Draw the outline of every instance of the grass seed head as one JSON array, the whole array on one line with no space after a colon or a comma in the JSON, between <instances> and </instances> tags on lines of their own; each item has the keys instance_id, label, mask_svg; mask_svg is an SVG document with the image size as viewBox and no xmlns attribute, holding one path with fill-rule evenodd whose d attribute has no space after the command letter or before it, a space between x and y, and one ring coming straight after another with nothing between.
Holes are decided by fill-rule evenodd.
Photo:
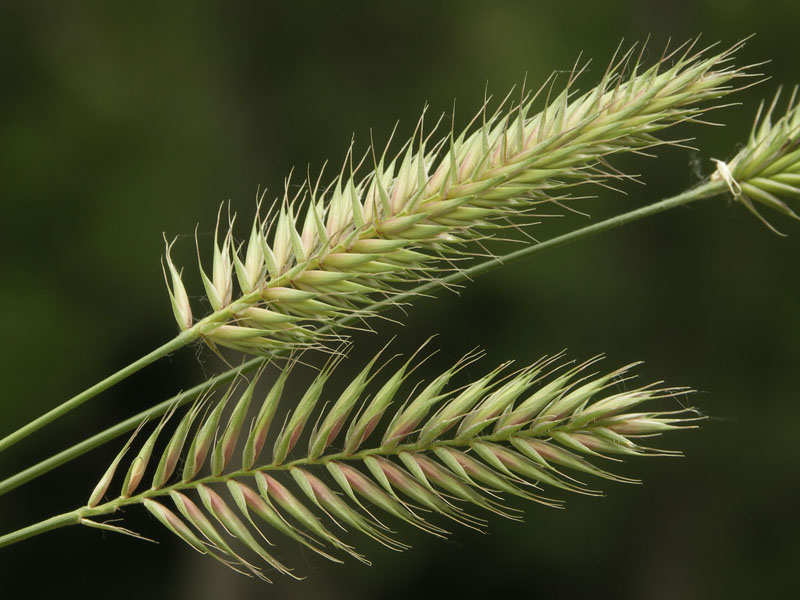
<instances>
[{"instance_id":1,"label":"grass seed head","mask_svg":"<svg viewBox=\"0 0 800 600\"><path fill-rule=\"evenodd\" d=\"M436 280L453 267L453 259L471 259L477 250L462 244L493 235L495 227L523 223L528 213L544 203L564 203L569 187L589 183L600 184L626 177L608 165L606 158L614 154L650 148L663 143L654 134L677 123L699 119L720 98L735 90L731 83L747 73L727 65L739 45L721 53L695 52L691 43L666 55L646 69L630 50L615 57L597 85L580 95L575 84L583 69L576 67L560 94L549 89L541 111L535 112L536 101L547 85L534 94L523 89L519 105L504 103L492 114L486 104L462 133L448 132L437 142L430 141L436 129L427 130L421 118L415 133L394 159L370 149L373 171L360 173L351 148L338 176L323 190L309 180L293 193L288 178L284 195L264 218L257 214L247 243L235 248L230 217L227 231L215 234L211 278L200 268L205 290L214 313L198 324L205 341L253 354L325 344L321 330L341 329L340 320L366 319L374 314L373 302L391 297L420 282ZM191 312L180 278L167 253L174 312L182 330L191 326ZM262 317L251 308L294 319L291 327ZM234 270L242 294L236 299L232 291ZM254 329L251 338L235 328Z\"/></svg>"},{"instance_id":2,"label":"grass seed head","mask_svg":"<svg viewBox=\"0 0 800 600\"><path fill-rule=\"evenodd\" d=\"M604 373L587 373L598 357L567 368L560 353L511 373L505 373L506 363L460 388L455 382L459 372L482 356L473 351L426 384L414 385L405 403L385 414L413 368L408 360L385 375L389 363L375 369L380 352L327 403L327 382L339 359L331 359L326 367L312 377L278 433L272 458L258 458L269 426L294 363L288 363L264 399L245 442L241 465L234 464L233 452L244 426L244 416L255 397L260 370L234 402L235 382L197 424L201 410L198 402L179 420L156 465L152 488L138 496L131 495L146 469L155 439L169 421L163 418L133 460L120 498L111 502L117 509L140 502L166 527L199 551L263 580L264 574L245 554L252 554L280 573L295 576L261 544L267 541L254 517L334 562L344 555L367 561L328 526L345 524L393 550L406 548L373 513L384 513L438 537L448 535L431 517L440 516L481 531L487 523L467 510L476 508L516 519L514 511L504 506L501 495L521 497L546 506L561 507L562 501L539 492L544 487L560 492L601 495L576 477L587 476L623 483L637 482L608 471L596 463L612 457L670 455L675 453L640 445L640 438L651 438L667 431L695 426L697 418L691 410L641 412L641 406L686 392L683 388L629 387L631 365ZM89 501L89 508L98 505L133 438L111 464ZM189 448L181 482L169 483L187 441ZM181 516L169 511L159 501L169 495ZM374 382L378 391L372 398L367 390ZM204 468L210 468L210 476L199 475ZM319 424L307 432L308 421Z\"/></svg>"}]
</instances>

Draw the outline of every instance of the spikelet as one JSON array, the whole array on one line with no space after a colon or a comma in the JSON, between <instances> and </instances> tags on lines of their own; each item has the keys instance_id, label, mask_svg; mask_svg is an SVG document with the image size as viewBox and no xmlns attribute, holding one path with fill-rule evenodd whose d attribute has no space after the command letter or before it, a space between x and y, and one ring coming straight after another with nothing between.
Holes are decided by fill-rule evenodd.
<instances>
[{"instance_id":1,"label":"spikelet","mask_svg":"<svg viewBox=\"0 0 800 600\"><path fill-rule=\"evenodd\" d=\"M339 360L334 360L311 381L299 402L293 401L270 455L262 457L266 432L279 404L291 365L283 369L275 385L262 397L256 395L256 376L236 401L224 426L220 411L234 394L235 384L195 427L201 404L192 406L178 423L158 461L150 488L133 496L147 466L155 440L164 430L165 421L160 422L135 458L117 499L99 505L131 440L103 476L83 514L89 517L141 503L166 527L194 548L241 572L266 579L259 561L280 573L295 576L279 559L276 534L292 540L337 563L347 556L369 562L333 530L350 528L396 551L406 548L375 513L399 520L438 537L449 533L430 517L437 516L479 530L486 524L467 509L476 508L518 520L519 514L503 505L502 496L516 496L553 508L563 504L544 489L600 496L576 477L583 474L620 482L635 481L612 473L596 463L603 458L678 454L641 445L640 439L691 426L697 418L691 409L638 412L640 406L653 400L688 393L687 389L647 385L627 390L632 364L605 374L588 372L600 357L570 366L559 353L511 373L507 363L459 388L450 384L459 371L479 359L480 353L470 353L426 385L416 385L404 403L399 401L400 386L414 369L408 361L386 376L372 398L366 392L380 370L375 356L329 406L320 401L327 396L327 381ZM242 437L245 413L260 397L260 406L244 445L241 466L233 466L233 450ZM178 480L174 469L188 441L189 447L182 479ZM307 451L299 451L301 439L307 440ZM394 405L391 419L385 412ZM265 548L277 543L277 551Z\"/></svg>"},{"instance_id":2,"label":"spikelet","mask_svg":"<svg viewBox=\"0 0 800 600\"><path fill-rule=\"evenodd\" d=\"M534 94L523 91L520 104L488 114L486 104L467 129L431 143L436 127L427 132L422 118L414 135L394 159L373 149L364 158L373 170L361 176L351 148L340 174L324 189L309 180L291 195L288 180L284 196L265 217L257 215L246 244L234 248L232 228L215 236L211 277L200 269L209 302L215 312L192 325L191 311L177 270L167 254L173 308L181 330L194 326L207 343L258 355L325 345L342 326L376 314L375 302L390 306L395 295L418 283L435 280L460 260L477 253L472 243L510 225L519 226L541 203L560 204L573 186L625 177L605 162L610 155L653 147L662 143L654 134L676 123L693 120L713 107L710 103L733 91L731 81L747 74L727 65L740 44L718 54L695 52L692 43L664 56L652 67L644 68L632 49L613 58L598 85L579 96L574 84L586 65L574 69L562 91L556 92L554 77ZM534 114L535 100L545 96L544 109ZM232 293L234 273L241 293Z\"/></svg>"}]
</instances>

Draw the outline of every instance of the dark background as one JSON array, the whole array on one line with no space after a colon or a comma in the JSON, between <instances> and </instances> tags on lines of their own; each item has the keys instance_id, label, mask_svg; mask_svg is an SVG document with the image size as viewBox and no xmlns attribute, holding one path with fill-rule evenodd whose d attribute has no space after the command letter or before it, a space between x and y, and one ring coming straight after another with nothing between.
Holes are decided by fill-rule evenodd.
<instances>
[{"instance_id":1,"label":"dark background","mask_svg":"<svg viewBox=\"0 0 800 600\"><path fill-rule=\"evenodd\" d=\"M650 60L657 58L669 37L681 42L702 32L704 42L730 45L752 33L757 34L737 56L737 65L772 60L761 69L773 79L735 96L743 105L714 113L728 127L676 129L674 137L694 136L699 152L663 147L655 159L622 159L614 164L641 175L648 186L626 185L627 196L604 191L579 206L596 220L682 191L712 170L711 157L728 158L747 134L759 100L799 81L797 27L800 3L737 0L593 2L294 2L184 3L28 2L0 2L0 312L3 316L1 434L13 429L168 339L175 329L160 270L161 234L211 233L219 203L229 199L245 221L251 219L258 186L278 193L289 170L341 162L353 132L364 150L371 130L381 145L399 118L399 139L409 136L425 101L450 117L453 98L458 98L457 123L465 123L481 103L485 82L499 96L527 75L535 87L554 69L570 69L580 51L596 60L581 87L592 86L622 38L633 42L651 35ZM358 340L366 356L396 332L398 349L411 348L434 332L445 363L475 345L487 349L484 369L513 357L522 365L563 348L579 360L605 351L607 369L640 359L643 380L661 379L703 391L693 400L713 417L698 431L668 436L663 445L686 451L686 459L632 459L621 471L644 478L644 486L605 485L606 499L569 498L566 512L527 505L525 525L492 518L487 536L457 528L447 543L399 527L399 536L416 547L402 556L362 543L375 566L331 565L286 545L285 552L308 578L300 584L279 576L273 587L237 575L192 552L139 510L128 511L128 525L161 541L159 547L90 529L66 528L0 551L0 577L4 591L20 580L34 597L161 597L394 598L522 593L543 598L778 598L791 596L800 559L800 440L797 436L800 226L787 220L773 220L790 238L776 237L738 206L720 198L639 223L484 276L462 293L419 302L403 328L381 325L380 335ZM0 457L0 475L6 476L223 368L215 357L186 350L141 373ZM116 442L0 498L1 533L81 505L122 442ZM189 236L176 247L175 260L187 266L189 293L200 293ZM573 215L532 232L541 238L581 225L586 220Z\"/></svg>"}]
</instances>

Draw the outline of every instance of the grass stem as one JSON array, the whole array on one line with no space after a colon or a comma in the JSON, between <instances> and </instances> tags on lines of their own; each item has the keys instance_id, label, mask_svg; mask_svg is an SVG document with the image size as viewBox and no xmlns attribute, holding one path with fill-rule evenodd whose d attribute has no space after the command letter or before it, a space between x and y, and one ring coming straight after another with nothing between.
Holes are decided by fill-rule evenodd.
<instances>
[{"instance_id":1,"label":"grass stem","mask_svg":"<svg viewBox=\"0 0 800 600\"><path fill-rule=\"evenodd\" d=\"M62 514L52 517L40 522L4 535L0 536L0 548L10 545L51 530L66 526L79 524L81 517L78 510Z\"/></svg>"},{"instance_id":2,"label":"grass stem","mask_svg":"<svg viewBox=\"0 0 800 600\"><path fill-rule=\"evenodd\" d=\"M71 411L147 366L186 345L198 337L198 332L194 330L187 330L156 349L96 384L18 429L0 440L0 453L29 436L33 433Z\"/></svg>"}]
</instances>

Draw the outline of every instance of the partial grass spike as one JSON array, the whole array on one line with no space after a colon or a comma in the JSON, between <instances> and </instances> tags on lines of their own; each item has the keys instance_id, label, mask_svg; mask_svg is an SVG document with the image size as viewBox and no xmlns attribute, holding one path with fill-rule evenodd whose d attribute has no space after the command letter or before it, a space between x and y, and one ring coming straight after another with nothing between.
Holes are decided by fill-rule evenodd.
<instances>
[{"instance_id":1,"label":"partial grass spike","mask_svg":"<svg viewBox=\"0 0 800 600\"><path fill-rule=\"evenodd\" d=\"M783 236L760 212L757 205L775 211L800 222L800 217L784 200L800 200L800 103L798 99L798 88L794 87L785 112L781 117L774 118L781 94L780 88L767 109L763 102L756 116L750 137L744 147L728 162L715 159L717 168L711 179L723 181L728 185L734 199L743 205L773 232Z\"/></svg>"}]
</instances>

